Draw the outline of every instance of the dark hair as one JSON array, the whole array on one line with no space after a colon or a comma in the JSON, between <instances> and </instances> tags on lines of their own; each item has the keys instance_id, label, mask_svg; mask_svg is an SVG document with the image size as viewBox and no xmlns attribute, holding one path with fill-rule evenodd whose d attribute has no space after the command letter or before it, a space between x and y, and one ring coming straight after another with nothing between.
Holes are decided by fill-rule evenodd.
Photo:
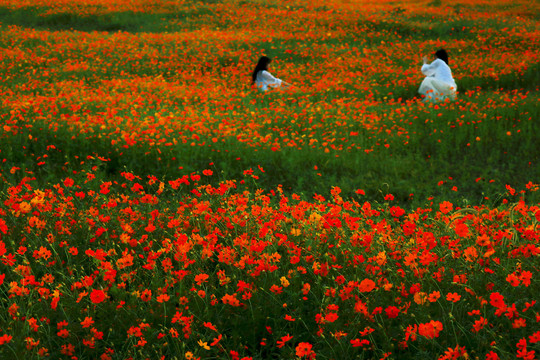
<instances>
[{"instance_id":1,"label":"dark hair","mask_svg":"<svg viewBox=\"0 0 540 360\"><path fill-rule=\"evenodd\" d=\"M439 59L443 60L447 65L448 63L448 56L447 52L443 49L440 49L436 51L435 56Z\"/></svg>"},{"instance_id":2,"label":"dark hair","mask_svg":"<svg viewBox=\"0 0 540 360\"><path fill-rule=\"evenodd\" d=\"M258 62L252 74L252 82L253 84L256 80L257 75L259 71L266 70L268 70L268 65L271 61L271 59L270 58L266 56L262 56L258 61Z\"/></svg>"}]
</instances>

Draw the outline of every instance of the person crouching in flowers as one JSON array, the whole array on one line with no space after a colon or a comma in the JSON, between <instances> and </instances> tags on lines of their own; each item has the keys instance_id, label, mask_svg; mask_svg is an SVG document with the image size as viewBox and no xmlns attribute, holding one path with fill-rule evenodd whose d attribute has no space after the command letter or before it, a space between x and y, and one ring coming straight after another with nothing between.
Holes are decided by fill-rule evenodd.
<instances>
[{"instance_id":1,"label":"person crouching in flowers","mask_svg":"<svg viewBox=\"0 0 540 360\"><path fill-rule=\"evenodd\" d=\"M457 86L452 76L452 72L448 64L448 55L444 48L436 51L435 56L435 60L429 64L426 56L423 57L423 65L421 68L422 73L427 76L426 77L421 84L418 92L424 96L424 101L426 102L430 101L434 102L445 101L446 99L455 100L456 96Z\"/></svg>"},{"instance_id":2,"label":"person crouching in flowers","mask_svg":"<svg viewBox=\"0 0 540 360\"><path fill-rule=\"evenodd\" d=\"M287 88L292 85L284 81L273 76L268 70L268 66L272 60L265 56L261 56L252 74L252 84L255 84L258 89L263 92L273 89L283 89Z\"/></svg>"}]
</instances>

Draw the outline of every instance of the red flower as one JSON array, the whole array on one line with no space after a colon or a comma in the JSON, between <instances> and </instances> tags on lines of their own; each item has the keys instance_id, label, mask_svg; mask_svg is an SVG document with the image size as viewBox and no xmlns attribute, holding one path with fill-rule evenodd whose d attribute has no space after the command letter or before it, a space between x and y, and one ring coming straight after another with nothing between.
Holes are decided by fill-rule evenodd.
<instances>
[{"instance_id":1,"label":"red flower","mask_svg":"<svg viewBox=\"0 0 540 360\"><path fill-rule=\"evenodd\" d=\"M418 330L418 334L425 337L429 339L431 339L435 338L439 336L440 331L442 331L443 327L442 323L439 321L433 321L433 320L428 323L422 324L420 324Z\"/></svg>"},{"instance_id":2,"label":"red flower","mask_svg":"<svg viewBox=\"0 0 540 360\"><path fill-rule=\"evenodd\" d=\"M362 292L368 292L372 291L375 287L375 283L373 280L369 279L364 279L359 285L359 291Z\"/></svg>"},{"instance_id":3,"label":"red flower","mask_svg":"<svg viewBox=\"0 0 540 360\"><path fill-rule=\"evenodd\" d=\"M70 178L66 178L64 181L64 185L67 187L70 187L74 185L74 180Z\"/></svg>"},{"instance_id":4,"label":"red flower","mask_svg":"<svg viewBox=\"0 0 540 360\"><path fill-rule=\"evenodd\" d=\"M399 315L399 310L397 307L393 306L390 306L385 309L386 314L390 319L395 318Z\"/></svg>"},{"instance_id":5,"label":"red flower","mask_svg":"<svg viewBox=\"0 0 540 360\"><path fill-rule=\"evenodd\" d=\"M141 295L140 296L141 300L145 301L146 302L150 300L152 296L152 291L150 289L146 289L144 290L143 290Z\"/></svg>"},{"instance_id":6,"label":"red flower","mask_svg":"<svg viewBox=\"0 0 540 360\"><path fill-rule=\"evenodd\" d=\"M294 322L296 319L287 314L286 314L284 318L286 320L292 322Z\"/></svg>"},{"instance_id":7,"label":"red flower","mask_svg":"<svg viewBox=\"0 0 540 360\"><path fill-rule=\"evenodd\" d=\"M517 287L518 286L520 282L518 277L514 274L516 273L511 273L506 277L506 281L510 283L513 287Z\"/></svg>"},{"instance_id":8,"label":"red flower","mask_svg":"<svg viewBox=\"0 0 540 360\"><path fill-rule=\"evenodd\" d=\"M478 332L487 325L488 321L484 317L480 317L480 319L476 320L473 326L472 332Z\"/></svg>"},{"instance_id":9,"label":"red flower","mask_svg":"<svg viewBox=\"0 0 540 360\"><path fill-rule=\"evenodd\" d=\"M461 297L462 296L458 294L454 292L455 293L448 293L446 297L447 300L449 301L456 302L460 300Z\"/></svg>"},{"instance_id":10,"label":"red flower","mask_svg":"<svg viewBox=\"0 0 540 360\"><path fill-rule=\"evenodd\" d=\"M87 328L91 326L94 322L92 318L93 317L85 317L85 318L81 323L81 324L83 328Z\"/></svg>"},{"instance_id":11,"label":"red flower","mask_svg":"<svg viewBox=\"0 0 540 360\"><path fill-rule=\"evenodd\" d=\"M92 302L92 303L96 304L100 303L105 300L106 296L104 291L102 290L93 289L90 295L90 299Z\"/></svg>"},{"instance_id":12,"label":"red flower","mask_svg":"<svg viewBox=\"0 0 540 360\"><path fill-rule=\"evenodd\" d=\"M500 359L498 355L496 355L498 354L492 351L490 351L490 352L486 354L486 360L498 360Z\"/></svg>"},{"instance_id":13,"label":"red flower","mask_svg":"<svg viewBox=\"0 0 540 360\"><path fill-rule=\"evenodd\" d=\"M366 339L354 339L349 341L353 347L358 347L371 344L370 343L370 341Z\"/></svg>"},{"instance_id":14,"label":"red flower","mask_svg":"<svg viewBox=\"0 0 540 360\"><path fill-rule=\"evenodd\" d=\"M1 336L0 337L0 345L2 345L8 343L12 340L12 336L10 335L5 334Z\"/></svg>"},{"instance_id":15,"label":"red flower","mask_svg":"<svg viewBox=\"0 0 540 360\"><path fill-rule=\"evenodd\" d=\"M298 344L296 348L296 355L299 357L305 357L312 358L312 354L313 356L314 354L312 351L312 345L309 343L306 342L302 342Z\"/></svg>"},{"instance_id":16,"label":"red flower","mask_svg":"<svg viewBox=\"0 0 540 360\"><path fill-rule=\"evenodd\" d=\"M288 334L285 336L281 337L281 339L277 341L277 344L278 348L282 348L285 344L285 343L293 338L294 337Z\"/></svg>"},{"instance_id":17,"label":"red flower","mask_svg":"<svg viewBox=\"0 0 540 360\"><path fill-rule=\"evenodd\" d=\"M339 317L336 312L329 312L325 317L325 321L331 323L335 322Z\"/></svg>"},{"instance_id":18,"label":"red flower","mask_svg":"<svg viewBox=\"0 0 540 360\"><path fill-rule=\"evenodd\" d=\"M506 308L506 306L504 302L504 298L500 293L496 292L495 292L490 295L490 304L495 307L500 308Z\"/></svg>"},{"instance_id":19,"label":"red flower","mask_svg":"<svg viewBox=\"0 0 540 360\"><path fill-rule=\"evenodd\" d=\"M440 211L444 214L446 214L452 210L453 208L453 204L447 201L443 201L443 202L439 204Z\"/></svg>"}]
</instances>

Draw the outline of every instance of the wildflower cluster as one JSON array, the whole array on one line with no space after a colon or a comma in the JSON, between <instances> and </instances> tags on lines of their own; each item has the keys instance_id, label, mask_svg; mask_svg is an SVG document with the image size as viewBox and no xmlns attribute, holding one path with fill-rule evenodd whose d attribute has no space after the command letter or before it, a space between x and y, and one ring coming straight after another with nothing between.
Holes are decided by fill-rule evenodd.
<instances>
[{"instance_id":1,"label":"wildflower cluster","mask_svg":"<svg viewBox=\"0 0 540 360\"><path fill-rule=\"evenodd\" d=\"M235 181L222 182L218 187L202 184L198 174L166 183L123 172L124 182L104 184L86 173L84 177L67 178L47 190L35 189L32 177L10 187L0 215L1 292L5 294L1 351L6 354L23 351L51 357L78 356L113 358L114 354L168 358L181 352L193 357L314 357L351 358L357 355L405 357L422 351L443 358L452 358L450 354L531 358L538 339L539 306L536 299L540 208L520 202L500 209L481 207L448 210L453 204L441 203L440 208L405 211L391 202L381 205L341 199L339 188L334 188L328 200L319 195L311 201L284 195L281 188L267 192L238 191ZM192 195L180 195L182 188Z\"/></svg>"}]
</instances>

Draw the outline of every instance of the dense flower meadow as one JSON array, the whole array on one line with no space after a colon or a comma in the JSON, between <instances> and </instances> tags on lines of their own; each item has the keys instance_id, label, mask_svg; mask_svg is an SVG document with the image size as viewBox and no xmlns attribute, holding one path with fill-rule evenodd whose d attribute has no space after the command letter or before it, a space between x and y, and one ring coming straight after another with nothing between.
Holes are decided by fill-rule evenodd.
<instances>
[{"instance_id":1,"label":"dense flower meadow","mask_svg":"<svg viewBox=\"0 0 540 360\"><path fill-rule=\"evenodd\" d=\"M391 193L380 207L367 202L344 200L335 186L327 200L320 195L308 203L296 195L284 196L281 189L268 192L241 192L234 181L222 182L219 187L204 184L204 179L195 174L164 183L150 176L147 180L126 172L121 183L101 182L89 171L65 179L46 190L34 189L31 176L9 188L0 219L3 305L2 354L32 354L54 358L147 358L337 358L427 358L450 359L477 357L492 359L515 357L533 360L540 341L537 273L538 269L540 208L517 201L498 210L485 207L457 208L445 200L435 207L408 212L394 204ZM182 189L188 190L192 195L178 196ZM538 191L538 185L530 185L528 191Z\"/></svg>"},{"instance_id":2,"label":"dense flower meadow","mask_svg":"<svg viewBox=\"0 0 540 360\"><path fill-rule=\"evenodd\" d=\"M309 2L271 3L250 2L112 1L1 1L2 32L1 79L3 136L15 143L3 151L14 153L10 166L35 162L21 157L28 152L52 158L50 144L62 152L47 171L52 172L66 160L77 166L69 155L83 157L93 152L110 159L114 171L119 172L126 163L130 171L175 177L201 169L212 161L225 178L238 178L243 170L259 165L271 172L262 185L270 189L282 184L284 189L308 193L328 191L328 187L339 185L349 197L361 184L372 197L378 193L381 183L389 184L401 202L412 193L422 199L434 195L452 196L451 188L439 191L436 184L453 177L458 188L470 183L467 196L475 203L509 185L517 187L530 181L539 156L533 151L537 142L539 31L534 4L499 1L495 6L482 1L467 5L456 1L452 6L413 1L400 3L366 2L365 6L343 1L332 1L319 8ZM450 63L460 91L457 102L419 107L416 90L423 77L419 70L422 54L428 54L443 46L450 52ZM270 97L255 93L249 81L253 65L262 53L273 57L272 73L295 84L291 91ZM425 185L412 187L397 180L412 176ZM304 177L298 178L289 170L301 167ZM63 143L75 135L80 147ZM142 166L139 159L149 154L152 158Z\"/></svg>"},{"instance_id":3,"label":"dense flower meadow","mask_svg":"<svg viewBox=\"0 0 540 360\"><path fill-rule=\"evenodd\" d=\"M269 0L156 1L152 0L0 0L0 359L439 359L538 359L540 351L540 219L539 4L523 0L425 1ZM422 103L419 94L421 56L445 47L459 89L456 102ZM271 72L294 85L290 90L264 94L253 88L249 76L260 55L272 56Z\"/></svg>"}]
</instances>

